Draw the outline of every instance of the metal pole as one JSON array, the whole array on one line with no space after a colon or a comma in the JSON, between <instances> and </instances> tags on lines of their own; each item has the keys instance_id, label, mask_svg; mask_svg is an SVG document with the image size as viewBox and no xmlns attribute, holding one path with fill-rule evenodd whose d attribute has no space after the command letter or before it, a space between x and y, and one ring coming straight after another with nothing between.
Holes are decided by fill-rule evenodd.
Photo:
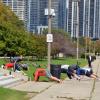
<instances>
[{"instance_id":1,"label":"metal pole","mask_svg":"<svg viewBox=\"0 0 100 100\"><path fill-rule=\"evenodd\" d=\"M79 3L78 5L79 2L77 0L77 31L76 29L77 33L77 63L78 65L79 55Z\"/></svg>"},{"instance_id":2,"label":"metal pole","mask_svg":"<svg viewBox=\"0 0 100 100\"><path fill-rule=\"evenodd\" d=\"M89 56L91 52L91 38L89 41Z\"/></svg>"},{"instance_id":3,"label":"metal pole","mask_svg":"<svg viewBox=\"0 0 100 100\"><path fill-rule=\"evenodd\" d=\"M84 45L86 45L85 50L85 59L86 61L87 51L87 36L85 42L86 40L86 44Z\"/></svg>"},{"instance_id":4,"label":"metal pole","mask_svg":"<svg viewBox=\"0 0 100 100\"><path fill-rule=\"evenodd\" d=\"M87 39L88 35L88 21L85 21L86 27L86 32L85 30L86 34L86 42L85 46L86 44L85 49L85 59L86 61L87 51L87 41L88 37Z\"/></svg>"},{"instance_id":5,"label":"metal pole","mask_svg":"<svg viewBox=\"0 0 100 100\"><path fill-rule=\"evenodd\" d=\"M77 21L76 26L77 24L76 28L77 40L77 51L76 49L77 53L77 63L78 65L79 55L79 4L80 0L72 0L72 2L76 2L77 4Z\"/></svg>"},{"instance_id":6,"label":"metal pole","mask_svg":"<svg viewBox=\"0 0 100 100\"><path fill-rule=\"evenodd\" d=\"M95 42L93 42L94 48L93 52L95 56Z\"/></svg>"},{"instance_id":7,"label":"metal pole","mask_svg":"<svg viewBox=\"0 0 100 100\"><path fill-rule=\"evenodd\" d=\"M51 34L51 13L50 15L51 9L51 0L49 0L48 5L48 34ZM47 51L48 57L48 67L47 65L49 71L50 69L51 57L51 44L52 43L48 42L48 53Z\"/></svg>"}]
</instances>

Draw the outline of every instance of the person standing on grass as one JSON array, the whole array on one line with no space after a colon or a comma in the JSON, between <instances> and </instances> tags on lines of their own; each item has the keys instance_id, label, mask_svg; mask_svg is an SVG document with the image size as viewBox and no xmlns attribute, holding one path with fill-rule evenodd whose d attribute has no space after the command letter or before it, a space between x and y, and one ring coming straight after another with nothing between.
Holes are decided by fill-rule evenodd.
<instances>
[{"instance_id":1,"label":"person standing on grass","mask_svg":"<svg viewBox=\"0 0 100 100\"><path fill-rule=\"evenodd\" d=\"M92 64L91 66L92 60L92 56L90 55L87 57L88 63L89 68L92 68Z\"/></svg>"}]
</instances>

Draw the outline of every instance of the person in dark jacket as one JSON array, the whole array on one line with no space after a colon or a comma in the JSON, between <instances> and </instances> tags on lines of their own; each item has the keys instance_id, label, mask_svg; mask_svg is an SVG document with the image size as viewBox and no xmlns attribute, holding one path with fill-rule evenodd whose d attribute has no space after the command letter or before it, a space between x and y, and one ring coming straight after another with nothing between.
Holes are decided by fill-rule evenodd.
<instances>
[{"instance_id":1,"label":"person in dark jacket","mask_svg":"<svg viewBox=\"0 0 100 100\"><path fill-rule=\"evenodd\" d=\"M88 64L89 68L92 68L92 64L91 66L92 60L92 56L90 54L88 57L87 55Z\"/></svg>"},{"instance_id":2,"label":"person in dark jacket","mask_svg":"<svg viewBox=\"0 0 100 100\"><path fill-rule=\"evenodd\" d=\"M22 61L22 57L23 59L22 54L21 56L15 57L12 58L11 61L12 62L14 63L14 69L13 67L14 71L20 71L20 69L19 62Z\"/></svg>"},{"instance_id":3,"label":"person in dark jacket","mask_svg":"<svg viewBox=\"0 0 100 100\"><path fill-rule=\"evenodd\" d=\"M76 74L76 70L79 68L81 68L76 64L72 65L69 66L67 71L66 72L69 78L69 79L76 78L78 80L80 80L80 77Z\"/></svg>"}]
</instances>

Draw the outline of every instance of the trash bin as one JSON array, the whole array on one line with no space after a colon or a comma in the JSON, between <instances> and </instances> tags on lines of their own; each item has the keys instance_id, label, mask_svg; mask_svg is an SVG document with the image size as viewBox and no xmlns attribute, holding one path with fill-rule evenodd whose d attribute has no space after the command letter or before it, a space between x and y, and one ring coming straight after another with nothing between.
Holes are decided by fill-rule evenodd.
<instances>
[{"instance_id":1,"label":"trash bin","mask_svg":"<svg viewBox=\"0 0 100 100\"><path fill-rule=\"evenodd\" d=\"M60 79L61 71L61 65L57 65L51 64L50 67L50 71L52 75L52 76L56 77Z\"/></svg>"}]
</instances>

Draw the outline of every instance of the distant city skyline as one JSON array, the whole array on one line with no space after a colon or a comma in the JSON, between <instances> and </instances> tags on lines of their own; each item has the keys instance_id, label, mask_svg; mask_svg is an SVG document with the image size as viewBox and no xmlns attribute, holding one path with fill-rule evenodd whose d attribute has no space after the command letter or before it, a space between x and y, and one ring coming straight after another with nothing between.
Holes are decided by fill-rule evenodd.
<instances>
[{"instance_id":1,"label":"distant city skyline","mask_svg":"<svg viewBox=\"0 0 100 100\"><path fill-rule=\"evenodd\" d=\"M72 0L51 0L51 8L55 10L55 17L52 17L52 28L61 29L62 29L67 32L70 33L71 37L77 37L76 30L77 20L79 20L79 35L83 37L100 38L100 0L80 0L79 5L79 19L77 19L77 12L78 2L72 2ZM2 0L2 2L11 8L19 18L19 19L24 21L25 26L28 31L33 33L40 34L41 32L44 28L48 28L48 16L46 16L44 15L44 11L47 7L48 9L48 0Z\"/></svg>"},{"instance_id":2,"label":"distant city skyline","mask_svg":"<svg viewBox=\"0 0 100 100\"><path fill-rule=\"evenodd\" d=\"M19 6L17 4L18 3L22 1L22 4L20 3L20 5L24 4L25 4L25 7L23 8L24 12L23 16L24 14L24 16L23 20L25 24L26 29L30 32L35 33L39 32L38 31L38 30L42 30L42 28L47 28L48 24L48 16L45 16L44 12L47 7L48 9L48 1L46 0L15 0L17 1L13 0L2 0L4 4L5 4L11 8L15 13L17 15L19 18L21 20L18 14L18 13L12 9L14 9L16 8L17 10L17 12L18 12L20 12L20 9L18 8ZM66 32L66 0L53 0L51 3L52 7L51 8L55 10L55 15L56 13L55 17L52 17L52 28L54 28L59 29L57 28L64 29ZM12 6L10 5L14 5L16 2L16 5L17 6ZM41 34L41 31L40 32Z\"/></svg>"}]
</instances>

